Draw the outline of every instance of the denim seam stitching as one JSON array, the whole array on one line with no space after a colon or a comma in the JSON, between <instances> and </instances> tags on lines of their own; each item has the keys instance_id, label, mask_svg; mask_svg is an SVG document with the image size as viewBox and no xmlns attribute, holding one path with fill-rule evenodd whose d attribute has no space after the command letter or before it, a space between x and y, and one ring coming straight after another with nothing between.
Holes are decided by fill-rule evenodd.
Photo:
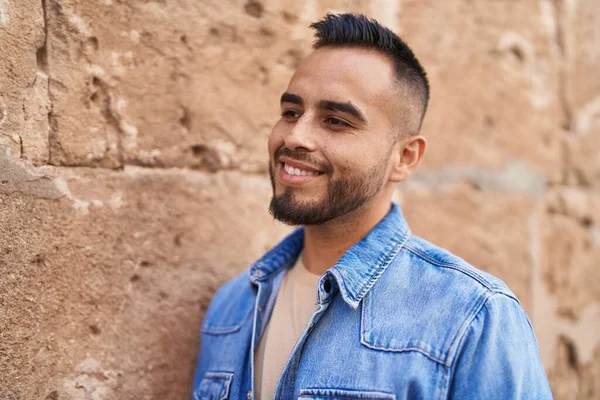
<instances>
[{"instance_id":1,"label":"denim seam stitching","mask_svg":"<svg viewBox=\"0 0 600 400\"><path fill-rule=\"evenodd\" d=\"M454 339L449 342L448 350L438 357L422 347L407 347L389 348L377 346L366 341L365 336L366 314L364 307L368 305L364 301L361 310L361 335L360 342L367 347L377 350L392 352L414 351L419 352L436 362L446 367L451 368L458 350L454 348L458 339L459 344L459 339L469 327L474 319L479 313L481 309L486 303L489 298L494 295L503 295L513 299L515 298L502 292L487 292L485 296L481 297L475 301L471 309L466 312L466 316Z\"/></svg>"},{"instance_id":2,"label":"denim seam stitching","mask_svg":"<svg viewBox=\"0 0 600 400\"><path fill-rule=\"evenodd\" d=\"M234 333L240 330L241 329L241 325L233 328L220 330L216 329L212 329L206 328L202 330L202 333L213 335L222 335L227 334Z\"/></svg>"},{"instance_id":3,"label":"denim seam stitching","mask_svg":"<svg viewBox=\"0 0 600 400\"><path fill-rule=\"evenodd\" d=\"M259 278L254 278L252 271L259 268L263 265L268 268L275 264L284 264L292 255L290 251L298 247L298 243L303 240L303 235L301 235L299 231L303 231L303 228L298 228L287 236L290 240L285 240L285 239L265 254L250 267L250 278L260 282L268 279L270 275L277 272L281 267L276 268L263 276Z\"/></svg>"},{"instance_id":4,"label":"denim seam stitching","mask_svg":"<svg viewBox=\"0 0 600 400\"><path fill-rule=\"evenodd\" d=\"M375 281L380 277L400 251L404 245L408 242L408 238L410 237L410 233L408 229L403 229L398 236L392 238L392 245L384 253L385 255L378 262L379 266L372 272L370 278L362 286L357 293L355 298L352 300L359 301L363 298L365 294L372 286Z\"/></svg>"},{"instance_id":5,"label":"denim seam stitching","mask_svg":"<svg viewBox=\"0 0 600 400\"><path fill-rule=\"evenodd\" d=\"M349 392L348 396L354 393L350 392L355 392L359 394L373 394L386 396L385 399L390 398L395 400L396 396L394 393L384 392L376 390L359 390L355 389L335 388L316 388L311 387L307 388L300 388L299 393L299 397L317 396L322 397L331 397L347 399L356 399L356 397L349 397L337 395L324 395L318 392L330 390L344 392ZM313 392L317 392L316 394Z\"/></svg>"},{"instance_id":6,"label":"denim seam stitching","mask_svg":"<svg viewBox=\"0 0 600 400\"><path fill-rule=\"evenodd\" d=\"M486 292L481 296L476 298L471 308L468 312L459 329L456 333L454 337L449 343L449 347L447 356L452 363L454 362L458 353L458 349L460 342L462 336L463 336L486 303L489 298L495 294L498 294L495 292Z\"/></svg>"},{"instance_id":7,"label":"denim seam stitching","mask_svg":"<svg viewBox=\"0 0 600 400\"><path fill-rule=\"evenodd\" d=\"M449 367L448 363L436 357L429 353L425 350L419 347L410 347L396 348L392 349L380 347L370 344L366 342L361 338L361 343L366 347L371 349L380 351L396 353L409 352L417 352L422 354L433 361L445 367Z\"/></svg>"},{"instance_id":8,"label":"denim seam stitching","mask_svg":"<svg viewBox=\"0 0 600 400\"><path fill-rule=\"evenodd\" d=\"M232 379L233 381L234 374L233 372L221 371L206 371L201 380L198 387L194 390L193 395L194 399L198 399L198 394L197 392L201 386L201 382L205 379L216 380L220 380L226 382L226 392L220 400L226 399L229 395ZM225 375L225 377L222 376Z\"/></svg>"},{"instance_id":9,"label":"denim seam stitching","mask_svg":"<svg viewBox=\"0 0 600 400\"><path fill-rule=\"evenodd\" d=\"M409 244L405 245L405 247L407 250L416 255L433 264L443 268L453 269L463 273L468 276L474 279L480 283L488 289L496 292L500 292L500 288L489 281L480 275L473 272L465 268L459 264L449 263L443 263L430 257L422 252L422 251Z\"/></svg>"},{"instance_id":10,"label":"denim seam stitching","mask_svg":"<svg viewBox=\"0 0 600 400\"><path fill-rule=\"evenodd\" d=\"M411 351L418 352L424 355L428 358L437 363L445 367L449 367L448 363L441 359L431 354L426 350L419 347L413 347L387 348L377 346L373 344L368 343L365 338L365 324L366 314L364 307L367 305L363 301L361 309L361 316L360 343L366 347L369 348L380 351L389 352L407 352Z\"/></svg>"},{"instance_id":11,"label":"denim seam stitching","mask_svg":"<svg viewBox=\"0 0 600 400\"><path fill-rule=\"evenodd\" d=\"M463 329L457 335L457 336L453 342L456 342L450 347L456 347L452 356L452 362L449 369L449 378L447 383L446 392L448 396L449 394L450 386L452 381L453 381L457 358L460 358L456 356L461 352L464 345L466 339L467 333L469 329L487 303L492 296L496 295L500 295L504 293L494 292L496 293L490 293L486 296L473 314L470 319L466 320L463 324Z\"/></svg>"},{"instance_id":12,"label":"denim seam stitching","mask_svg":"<svg viewBox=\"0 0 600 400\"><path fill-rule=\"evenodd\" d=\"M445 383L442 383L436 382L436 386L435 388L437 396L439 400L443 400L447 399L447 395L445 394L445 390L444 390L447 385L447 382L449 382L450 370L450 368L445 368L441 374L438 374L440 382L443 378L445 381Z\"/></svg>"},{"instance_id":13,"label":"denim seam stitching","mask_svg":"<svg viewBox=\"0 0 600 400\"><path fill-rule=\"evenodd\" d=\"M221 329L213 328L215 327L210 327L202 328L202 333L213 335L220 335L234 333L240 330L246 320L253 309L253 307L250 307L238 325Z\"/></svg>"}]
</instances>

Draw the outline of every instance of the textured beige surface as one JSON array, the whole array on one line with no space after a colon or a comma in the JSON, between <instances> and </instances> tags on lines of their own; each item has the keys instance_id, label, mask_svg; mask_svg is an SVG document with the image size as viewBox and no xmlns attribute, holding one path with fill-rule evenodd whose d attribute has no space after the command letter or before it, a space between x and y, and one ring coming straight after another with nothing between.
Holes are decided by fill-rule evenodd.
<instances>
[{"instance_id":1,"label":"textured beige surface","mask_svg":"<svg viewBox=\"0 0 600 400\"><path fill-rule=\"evenodd\" d=\"M414 233L451 250L468 261L503 278L519 296L533 322L556 399L600 399L600 39L600 2L593 0L418 0L202 1L180 0L0 0L0 399L116 399L188 399L202 316L215 289L279 241L290 228L274 222L266 210L271 193L267 170L267 137L278 114L278 99L299 61L309 52L313 34L306 26L329 10L366 12L403 35L431 76L432 96L423 131L430 144L422 169L396 192Z\"/></svg>"}]
</instances>

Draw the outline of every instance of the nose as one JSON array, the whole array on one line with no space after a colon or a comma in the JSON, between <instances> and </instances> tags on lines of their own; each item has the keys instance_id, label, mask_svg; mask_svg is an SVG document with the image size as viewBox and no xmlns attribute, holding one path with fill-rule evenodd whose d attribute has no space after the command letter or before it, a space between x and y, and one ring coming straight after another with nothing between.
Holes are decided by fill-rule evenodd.
<instances>
[{"instance_id":1,"label":"nose","mask_svg":"<svg viewBox=\"0 0 600 400\"><path fill-rule=\"evenodd\" d=\"M292 151L314 151L316 148L315 137L313 133L314 131L310 121L310 116L305 113L302 117L298 119L291 129L284 138L285 147Z\"/></svg>"}]
</instances>

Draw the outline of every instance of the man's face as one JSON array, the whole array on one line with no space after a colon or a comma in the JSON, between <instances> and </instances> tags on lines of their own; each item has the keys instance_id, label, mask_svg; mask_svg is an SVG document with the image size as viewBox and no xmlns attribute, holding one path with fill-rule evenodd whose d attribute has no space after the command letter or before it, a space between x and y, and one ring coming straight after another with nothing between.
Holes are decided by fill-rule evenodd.
<instances>
[{"instance_id":1,"label":"man's face","mask_svg":"<svg viewBox=\"0 0 600 400\"><path fill-rule=\"evenodd\" d=\"M398 101L392 62L383 55L372 51L354 48L341 49L325 47L315 51L302 63L293 76L282 98L281 107L281 117L274 127L268 141L270 158L269 169L273 190L270 211L275 218L290 225L312 225L321 224L348 213L376 199L384 185L388 181L392 131L397 128ZM296 167L301 171L309 171L306 175L297 176L298 171L288 167Z\"/></svg>"}]
</instances>

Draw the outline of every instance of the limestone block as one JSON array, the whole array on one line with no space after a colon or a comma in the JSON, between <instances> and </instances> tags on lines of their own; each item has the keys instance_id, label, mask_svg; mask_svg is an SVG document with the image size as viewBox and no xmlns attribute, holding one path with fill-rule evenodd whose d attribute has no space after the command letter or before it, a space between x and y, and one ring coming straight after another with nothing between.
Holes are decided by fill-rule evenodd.
<instances>
[{"instance_id":1,"label":"limestone block","mask_svg":"<svg viewBox=\"0 0 600 400\"><path fill-rule=\"evenodd\" d=\"M554 36L556 17L551 1L454 1L402 1L400 16L401 36L409 43L428 71L431 83L431 95L430 108L424 122L423 133L429 140L429 149L425 159L425 169L451 165L476 165L490 167L501 167L513 159L525 160L537 170L544 171L553 181L560 172L560 104L557 98L559 69L556 62L558 58Z\"/></svg>"},{"instance_id":2,"label":"limestone block","mask_svg":"<svg viewBox=\"0 0 600 400\"><path fill-rule=\"evenodd\" d=\"M43 167L35 170L13 158L10 167L13 172L3 178L12 189L0 192L0 287L11 290L0 290L0 358L1 372L0 399L77 398L130 399L179 399L188 397L198 349L200 323L212 294L225 280L245 269L286 234L290 228L274 222L267 211L271 190L268 177L231 172L211 174L175 169L158 170L127 166L123 171L82 168ZM43 184L55 187L34 191L27 183L40 177Z\"/></svg>"},{"instance_id":3,"label":"limestone block","mask_svg":"<svg viewBox=\"0 0 600 400\"><path fill-rule=\"evenodd\" d=\"M557 346L555 366L548 374L554 398L563 399L591 400L596 399L600 396L600 382L598 378L600 375L600 350L596 350L595 354L591 362L581 362L577 347L567 337L562 336L559 341Z\"/></svg>"},{"instance_id":4,"label":"limestone block","mask_svg":"<svg viewBox=\"0 0 600 400\"><path fill-rule=\"evenodd\" d=\"M562 62L564 93L562 100L568 119L569 135L566 142L566 157L567 167L566 176L568 184L576 184L586 186L600 187L600 78L598 72L600 65L600 27L594 17L600 14L600 3L593 0L583 0L575 2L566 1L558 2L560 14L560 41L563 58Z\"/></svg>"},{"instance_id":5,"label":"limestone block","mask_svg":"<svg viewBox=\"0 0 600 400\"><path fill-rule=\"evenodd\" d=\"M564 215L574 219L584 226L591 227L596 226L600 226L600 190L580 187L576 186L558 186L553 188L546 194L546 202L547 210L551 213Z\"/></svg>"},{"instance_id":6,"label":"limestone block","mask_svg":"<svg viewBox=\"0 0 600 400\"><path fill-rule=\"evenodd\" d=\"M553 396L557 398L578 398L577 395L579 387L577 372L577 366L578 362L576 353L577 351L573 343L567 337L561 337L557 346L555 366L548 375L551 385Z\"/></svg>"},{"instance_id":7,"label":"limestone block","mask_svg":"<svg viewBox=\"0 0 600 400\"><path fill-rule=\"evenodd\" d=\"M544 219L542 227L543 237L542 262L544 283L551 294L557 297L559 304L556 310L558 314L571 319L577 319L588 307L600 302L600 270L597 265L600 258L600 236L597 232L598 228L591 226L586 222L581 222L560 214L550 214Z\"/></svg>"},{"instance_id":8,"label":"limestone block","mask_svg":"<svg viewBox=\"0 0 600 400\"><path fill-rule=\"evenodd\" d=\"M36 54L44 45L44 19L40 0L2 1L0 3L0 147L9 147L14 155L25 157L37 165L46 163L48 159L48 125L47 80L39 60L36 63Z\"/></svg>"},{"instance_id":9,"label":"limestone block","mask_svg":"<svg viewBox=\"0 0 600 400\"><path fill-rule=\"evenodd\" d=\"M250 171L266 171L266 141L272 125L278 117L279 97L299 60L309 47L310 37L304 37L304 47L289 39L296 17L269 10L257 11L239 4L213 1L199 3L87 2L48 0L49 30L48 60L54 81L61 83L51 87L54 108L53 117L58 127L52 141L52 164L69 165L107 165L135 164L151 166L187 166L204 170L239 169Z\"/></svg>"},{"instance_id":10,"label":"limestone block","mask_svg":"<svg viewBox=\"0 0 600 400\"><path fill-rule=\"evenodd\" d=\"M600 3L594 0L580 0L575 2L567 1L559 2L563 6L559 9L563 31L562 43L566 73L565 79L567 94L567 101L572 103L573 111L573 131L584 135L590 127L590 123L600 118L600 77L598 73L598 68L600 64L600 27L595 19L600 14Z\"/></svg>"},{"instance_id":11,"label":"limestone block","mask_svg":"<svg viewBox=\"0 0 600 400\"><path fill-rule=\"evenodd\" d=\"M600 188L600 117L592 124L590 129L585 135L568 137L566 141L567 166L566 178L568 184L587 187Z\"/></svg>"},{"instance_id":12,"label":"limestone block","mask_svg":"<svg viewBox=\"0 0 600 400\"><path fill-rule=\"evenodd\" d=\"M31 86L27 88L23 92L23 104L22 108L24 115L24 125L21 131L21 136L22 150L21 157L31 161L35 165L43 165L48 163L49 159L49 135L50 131L49 114L51 111L51 105L48 95L49 77L43 72L38 71Z\"/></svg>"}]
</instances>

